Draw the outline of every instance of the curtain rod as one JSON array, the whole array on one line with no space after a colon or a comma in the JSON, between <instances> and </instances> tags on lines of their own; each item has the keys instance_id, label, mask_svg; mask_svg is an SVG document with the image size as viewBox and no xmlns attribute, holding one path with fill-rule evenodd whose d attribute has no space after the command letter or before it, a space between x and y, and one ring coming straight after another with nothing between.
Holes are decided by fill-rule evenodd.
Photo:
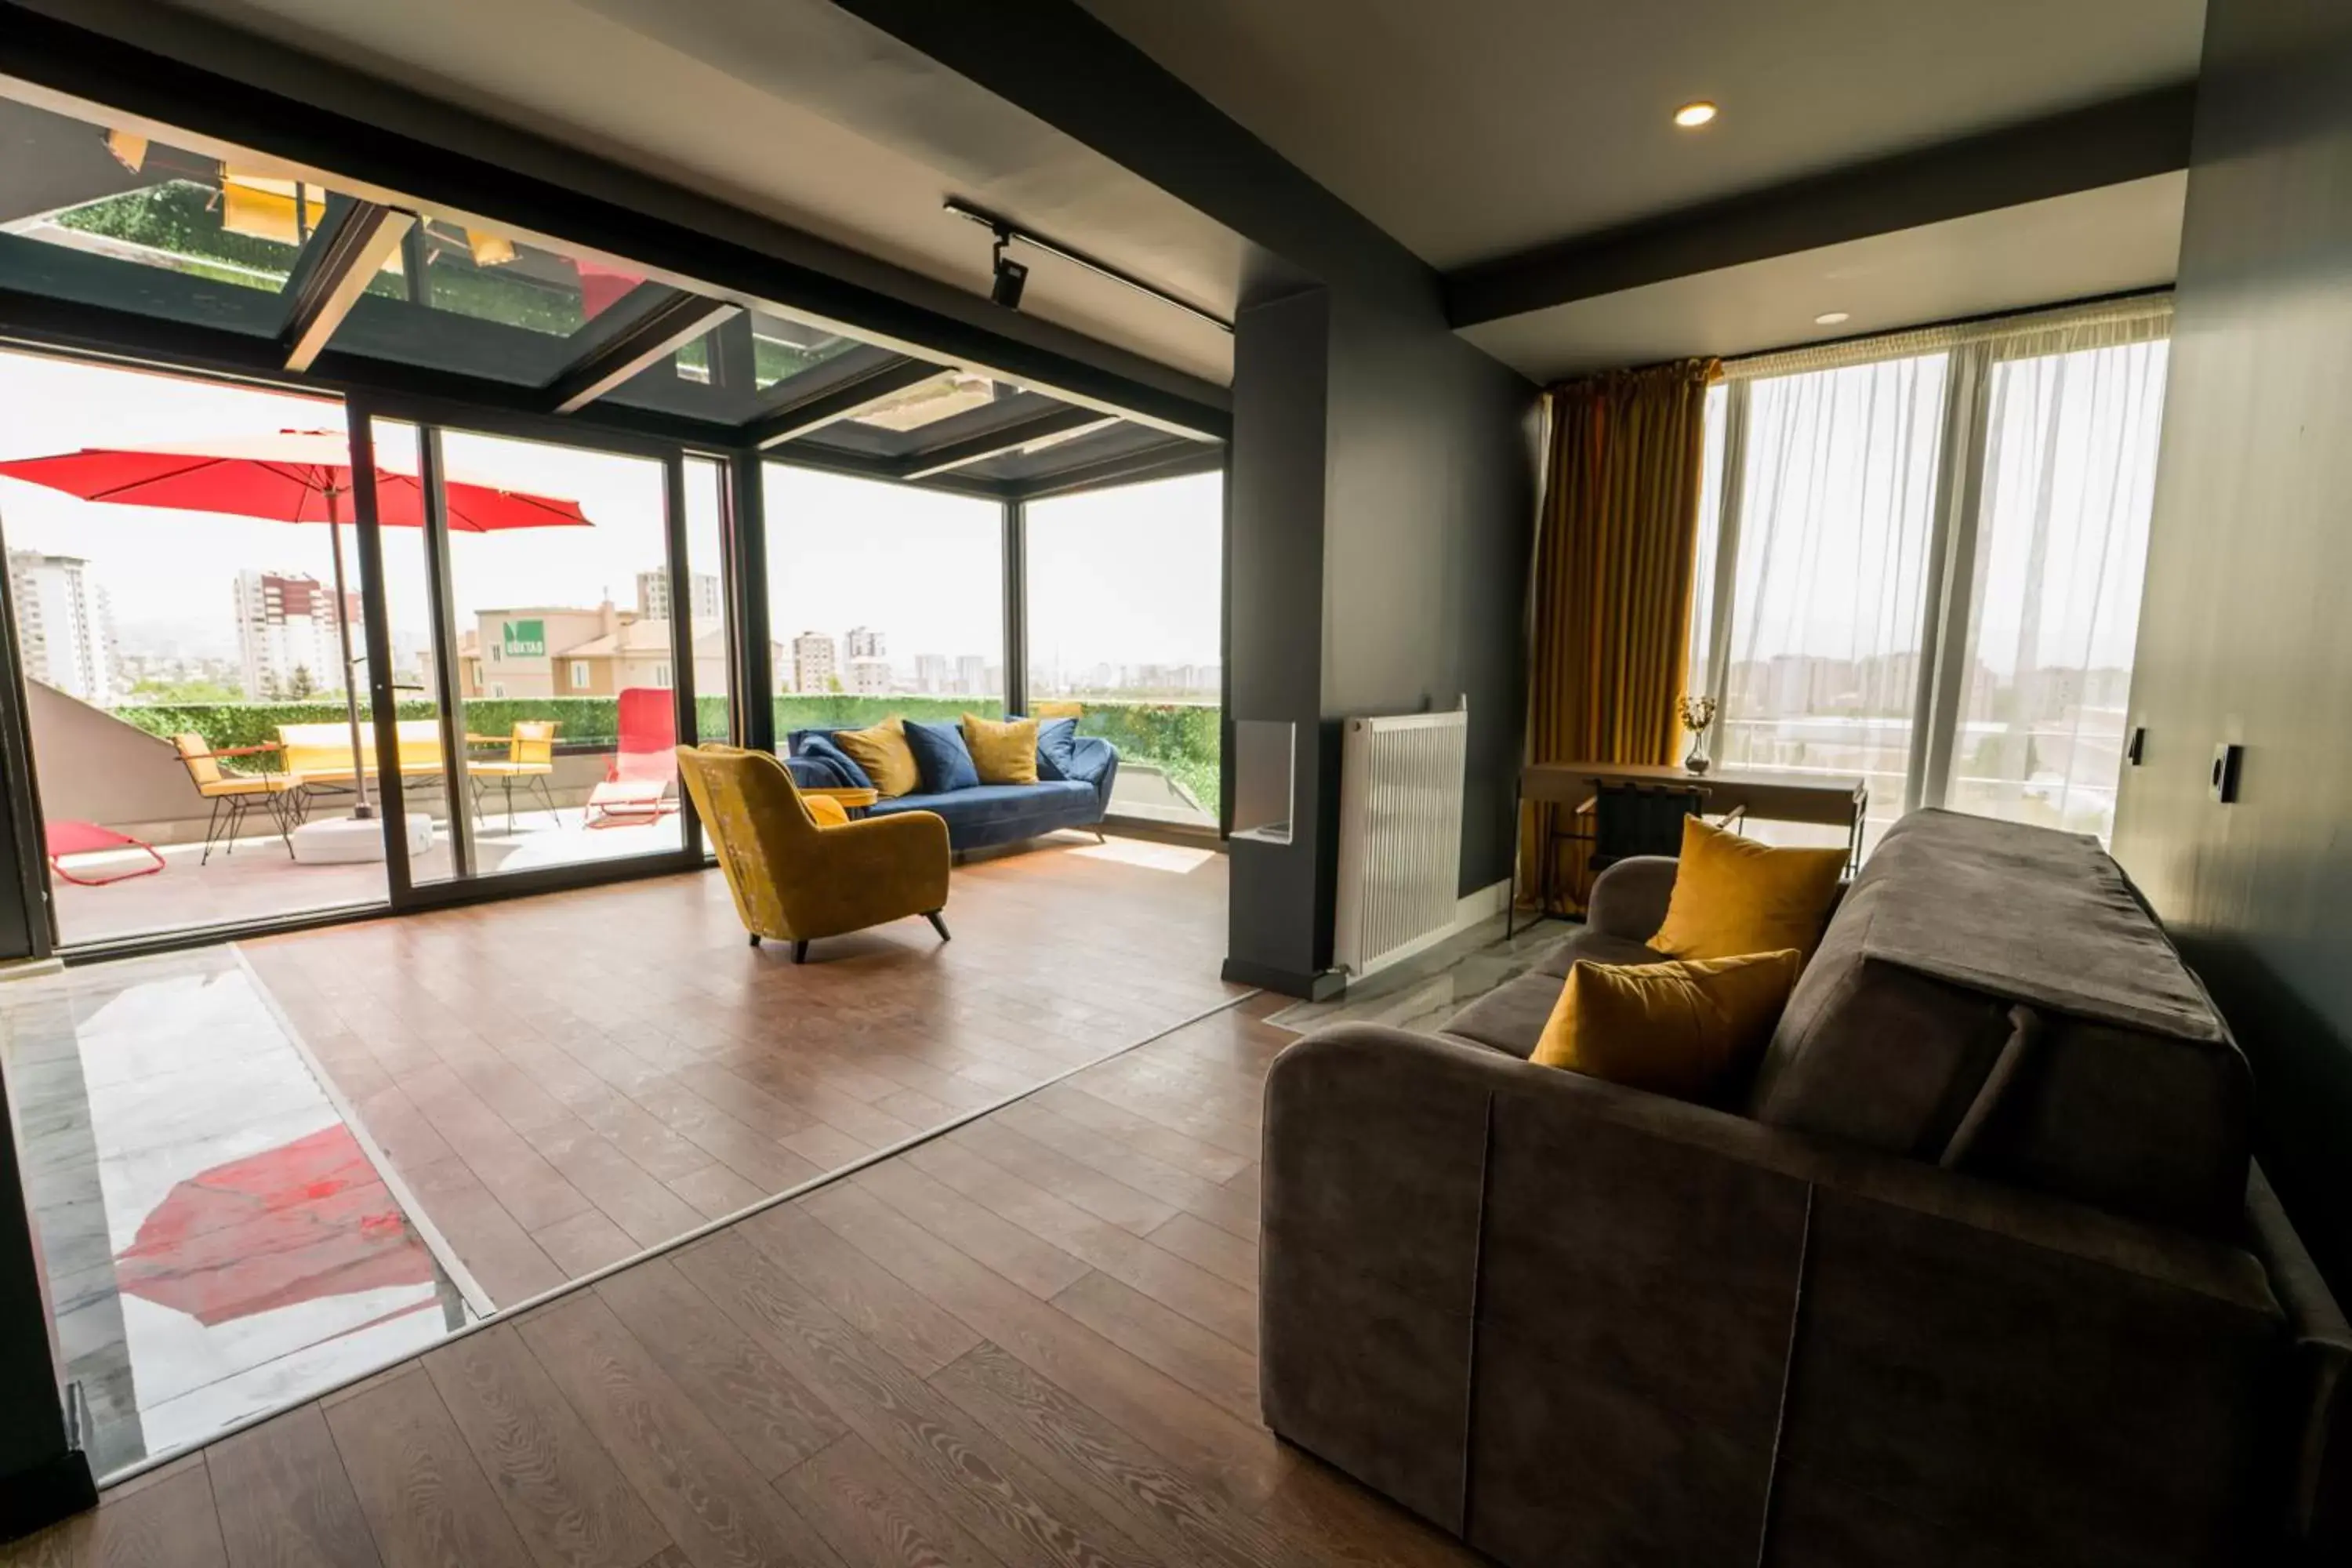
<instances>
[{"instance_id":1,"label":"curtain rod","mask_svg":"<svg viewBox=\"0 0 2352 1568\"><path fill-rule=\"evenodd\" d=\"M2059 333L2105 327L2116 329L2114 342L2138 341L2160 334L2174 310L2171 288L2050 308L1976 318L1776 350L1724 360L1725 379L1752 379L1849 366L1943 351L1966 343L2039 333Z\"/></svg>"}]
</instances>

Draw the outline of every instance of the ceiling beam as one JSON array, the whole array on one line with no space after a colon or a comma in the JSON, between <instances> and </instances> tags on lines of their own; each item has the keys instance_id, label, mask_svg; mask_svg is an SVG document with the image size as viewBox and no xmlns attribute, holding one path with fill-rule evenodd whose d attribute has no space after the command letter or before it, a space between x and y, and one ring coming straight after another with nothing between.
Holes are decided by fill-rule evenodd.
<instances>
[{"instance_id":1,"label":"ceiling beam","mask_svg":"<svg viewBox=\"0 0 2352 1568\"><path fill-rule=\"evenodd\" d=\"M416 219L409 213L368 201L347 201L338 198L304 250L309 265L301 267L289 287L293 300L279 341L285 369L299 372L310 369L352 307L398 247Z\"/></svg>"},{"instance_id":2,"label":"ceiling beam","mask_svg":"<svg viewBox=\"0 0 2352 1568\"><path fill-rule=\"evenodd\" d=\"M655 364L740 310L735 303L682 292L653 308L630 327L583 354L551 381L542 394L556 413L572 414Z\"/></svg>"},{"instance_id":3,"label":"ceiling beam","mask_svg":"<svg viewBox=\"0 0 2352 1568\"><path fill-rule=\"evenodd\" d=\"M1224 466L1227 453L1223 446L1178 438L1114 457L1106 458L1011 482L1019 499L1025 500L1078 492L1118 484L1217 471Z\"/></svg>"},{"instance_id":4,"label":"ceiling beam","mask_svg":"<svg viewBox=\"0 0 2352 1568\"><path fill-rule=\"evenodd\" d=\"M1121 423L1117 417L1082 407L1064 406L1045 411L982 433L918 450L907 456L900 476L910 480L922 479L1021 449L1035 442L1056 437L1071 437Z\"/></svg>"},{"instance_id":5,"label":"ceiling beam","mask_svg":"<svg viewBox=\"0 0 2352 1568\"><path fill-rule=\"evenodd\" d=\"M1720 200L1609 231L1574 238L1454 271L1444 279L1448 316L1457 329L1673 279L2187 169L2195 99L2194 83L2182 83Z\"/></svg>"},{"instance_id":6,"label":"ceiling beam","mask_svg":"<svg viewBox=\"0 0 2352 1568\"><path fill-rule=\"evenodd\" d=\"M831 380L826 386L793 399L746 423L739 433L745 444L763 448L773 448L856 415L940 374L948 367L904 356L877 360L869 369L845 380Z\"/></svg>"}]
</instances>

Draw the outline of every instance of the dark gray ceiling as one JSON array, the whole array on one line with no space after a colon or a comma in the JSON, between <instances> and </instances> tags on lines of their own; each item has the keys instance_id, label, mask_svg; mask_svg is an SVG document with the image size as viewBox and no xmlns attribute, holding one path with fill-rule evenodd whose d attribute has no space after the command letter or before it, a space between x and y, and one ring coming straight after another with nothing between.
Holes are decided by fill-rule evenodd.
<instances>
[{"instance_id":1,"label":"dark gray ceiling","mask_svg":"<svg viewBox=\"0 0 2352 1568\"><path fill-rule=\"evenodd\" d=\"M1084 5L1292 162L1443 271L1892 153L1949 140L2194 76L2200 52L2205 0L1079 0ZM1675 128L1671 110L1697 98L1719 102L1721 118L1699 132Z\"/></svg>"}]
</instances>

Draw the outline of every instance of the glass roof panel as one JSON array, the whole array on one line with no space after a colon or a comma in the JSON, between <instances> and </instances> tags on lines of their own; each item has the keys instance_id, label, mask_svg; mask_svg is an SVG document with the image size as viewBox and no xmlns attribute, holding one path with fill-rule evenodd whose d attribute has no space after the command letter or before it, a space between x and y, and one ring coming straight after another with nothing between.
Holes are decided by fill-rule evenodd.
<instances>
[{"instance_id":1,"label":"glass roof panel","mask_svg":"<svg viewBox=\"0 0 2352 1568\"><path fill-rule=\"evenodd\" d=\"M570 337L646 280L641 275L587 258L574 258L512 238L497 231L431 216L422 224L425 289L418 302L436 310L558 337Z\"/></svg>"},{"instance_id":2,"label":"glass roof panel","mask_svg":"<svg viewBox=\"0 0 2352 1568\"><path fill-rule=\"evenodd\" d=\"M1009 387L1001 388L984 374L951 369L916 384L853 416L854 423L897 432L911 431L985 405L1014 390Z\"/></svg>"},{"instance_id":3,"label":"glass roof panel","mask_svg":"<svg viewBox=\"0 0 2352 1568\"><path fill-rule=\"evenodd\" d=\"M861 346L857 339L764 311L752 312L756 386L761 392Z\"/></svg>"},{"instance_id":4,"label":"glass roof panel","mask_svg":"<svg viewBox=\"0 0 2352 1568\"><path fill-rule=\"evenodd\" d=\"M304 247L329 213L330 190L264 165L244 166L139 133L0 100L0 284L79 301L258 333L275 333L283 321L285 287ZM396 258L371 286L373 291L397 295L401 289Z\"/></svg>"}]
</instances>

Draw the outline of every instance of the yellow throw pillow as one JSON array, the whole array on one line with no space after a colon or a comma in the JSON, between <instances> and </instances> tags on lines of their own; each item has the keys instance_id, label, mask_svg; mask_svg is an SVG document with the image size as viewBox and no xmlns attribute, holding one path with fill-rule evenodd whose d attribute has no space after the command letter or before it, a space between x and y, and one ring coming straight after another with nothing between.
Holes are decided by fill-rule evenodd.
<instances>
[{"instance_id":1,"label":"yellow throw pillow","mask_svg":"<svg viewBox=\"0 0 2352 1568\"><path fill-rule=\"evenodd\" d=\"M1045 700L1030 703L1030 716L1039 719L1076 718L1084 717L1085 708L1082 702L1070 700Z\"/></svg>"},{"instance_id":2,"label":"yellow throw pillow","mask_svg":"<svg viewBox=\"0 0 2352 1568\"><path fill-rule=\"evenodd\" d=\"M835 731L834 742L855 761L872 781L878 795L887 798L905 795L917 790L920 775L911 750L905 738L902 719L893 717L866 730Z\"/></svg>"},{"instance_id":3,"label":"yellow throw pillow","mask_svg":"<svg viewBox=\"0 0 2352 1568\"><path fill-rule=\"evenodd\" d=\"M802 800L811 817L819 827L845 825L848 819L845 808L837 799L826 795L803 795Z\"/></svg>"},{"instance_id":4,"label":"yellow throw pillow","mask_svg":"<svg viewBox=\"0 0 2352 1568\"><path fill-rule=\"evenodd\" d=\"M1848 858L1844 848L1774 848L1715 827L1693 816L1685 821L1678 869L1663 924L1648 945L1676 959L1718 959L1794 949L1803 962L1816 946Z\"/></svg>"},{"instance_id":5,"label":"yellow throw pillow","mask_svg":"<svg viewBox=\"0 0 2352 1568\"><path fill-rule=\"evenodd\" d=\"M1702 1101L1717 1098L1759 1060L1794 985L1801 963L1794 949L1725 958L1620 966L1574 963L1532 1059L1536 1065L1563 1068L1675 1098Z\"/></svg>"},{"instance_id":6,"label":"yellow throw pillow","mask_svg":"<svg viewBox=\"0 0 2352 1568\"><path fill-rule=\"evenodd\" d=\"M999 721L968 712L961 715L961 731L980 780L982 784L1030 784L1037 783L1036 751L1038 721L1034 718Z\"/></svg>"}]
</instances>

